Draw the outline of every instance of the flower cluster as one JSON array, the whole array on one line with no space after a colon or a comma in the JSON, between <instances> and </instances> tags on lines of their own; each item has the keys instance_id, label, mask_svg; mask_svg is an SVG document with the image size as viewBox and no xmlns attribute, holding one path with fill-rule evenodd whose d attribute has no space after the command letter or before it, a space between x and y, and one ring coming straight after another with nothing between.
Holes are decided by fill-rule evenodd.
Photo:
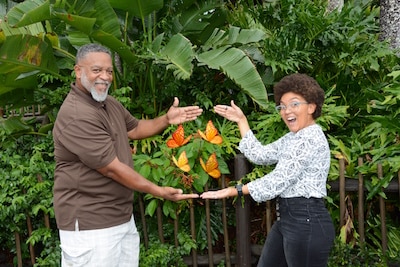
<instances>
[{"instance_id":1,"label":"flower cluster","mask_svg":"<svg viewBox=\"0 0 400 267\"><path fill-rule=\"evenodd\" d=\"M204 132L198 129L196 134L191 134L185 137L185 131L183 125L178 126L166 143L170 149L180 148L180 155L172 155L172 162L182 171L177 174L182 178L183 185L187 188L191 188L195 178L200 175L193 170L194 163L193 158L199 161L202 169L207 175L215 179L221 178L221 172L217 157L216 149L209 146L210 143L213 146L222 144L223 140L217 129L210 119L207 124ZM205 140L207 144L203 144L199 147L189 149L187 146L191 140L197 139ZM208 159L205 162L202 157L207 152ZM204 180L200 185L204 185ZM211 153L207 151L213 151Z\"/></svg>"}]
</instances>

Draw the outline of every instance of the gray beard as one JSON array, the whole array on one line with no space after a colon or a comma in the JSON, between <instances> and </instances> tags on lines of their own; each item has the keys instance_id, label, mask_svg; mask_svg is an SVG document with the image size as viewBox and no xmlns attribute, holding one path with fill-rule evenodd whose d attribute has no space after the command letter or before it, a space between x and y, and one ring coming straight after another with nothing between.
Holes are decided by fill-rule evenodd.
<instances>
[{"instance_id":1,"label":"gray beard","mask_svg":"<svg viewBox=\"0 0 400 267\"><path fill-rule=\"evenodd\" d=\"M92 98L98 102L103 102L107 98L109 85L108 86L108 87L106 91L102 94L99 94L94 87L92 87L90 88L90 92L92 96Z\"/></svg>"},{"instance_id":2,"label":"gray beard","mask_svg":"<svg viewBox=\"0 0 400 267\"><path fill-rule=\"evenodd\" d=\"M100 82L94 82L92 85L89 81L84 73L82 73L81 78L81 82L84 87L91 95L94 100L98 102L104 102L107 97L110 84L109 82L105 82L107 87L107 90L103 93L102 94L98 93L95 87L96 84Z\"/></svg>"}]
</instances>

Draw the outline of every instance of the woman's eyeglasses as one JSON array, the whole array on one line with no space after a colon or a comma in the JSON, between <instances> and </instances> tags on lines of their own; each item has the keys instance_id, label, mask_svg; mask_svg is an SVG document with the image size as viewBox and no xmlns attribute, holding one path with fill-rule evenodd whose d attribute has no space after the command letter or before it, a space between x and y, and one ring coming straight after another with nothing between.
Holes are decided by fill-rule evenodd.
<instances>
[{"instance_id":1,"label":"woman's eyeglasses","mask_svg":"<svg viewBox=\"0 0 400 267\"><path fill-rule=\"evenodd\" d=\"M297 102L292 102L287 105L283 105L283 104L276 106L275 109L279 112L283 110L283 111L289 108L289 109L294 110L298 109L301 104L309 104L308 102L304 102L296 101Z\"/></svg>"}]
</instances>

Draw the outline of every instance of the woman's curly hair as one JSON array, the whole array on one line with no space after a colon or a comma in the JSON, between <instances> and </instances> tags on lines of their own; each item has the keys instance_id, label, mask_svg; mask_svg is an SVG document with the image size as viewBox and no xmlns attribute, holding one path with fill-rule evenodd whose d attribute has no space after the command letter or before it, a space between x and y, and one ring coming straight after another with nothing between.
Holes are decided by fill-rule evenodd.
<instances>
[{"instance_id":1,"label":"woman's curly hair","mask_svg":"<svg viewBox=\"0 0 400 267\"><path fill-rule=\"evenodd\" d=\"M316 104L316 108L313 114L314 119L318 118L321 114L322 108L324 101L325 95L324 91L320 86L316 80L309 76L305 74L296 73L283 77L278 83L274 85L274 97L276 105L280 105L281 98L284 94L289 92L297 94L302 96L308 103L312 103Z\"/></svg>"}]
</instances>

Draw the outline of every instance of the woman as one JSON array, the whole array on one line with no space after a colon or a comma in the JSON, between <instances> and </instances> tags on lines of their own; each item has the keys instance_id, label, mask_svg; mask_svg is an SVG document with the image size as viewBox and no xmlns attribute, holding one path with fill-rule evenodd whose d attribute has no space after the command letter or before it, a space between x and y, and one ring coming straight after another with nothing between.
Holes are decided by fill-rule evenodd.
<instances>
[{"instance_id":1,"label":"woman","mask_svg":"<svg viewBox=\"0 0 400 267\"><path fill-rule=\"evenodd\" d=\"M200 196L204 199L212 199L239 196L249 194L255 201L260 202L276 198L277 219L268 235L257 266L276 267L284 266L295 267L321 267L326 266L335 235L333 223L322 199L327 195L326 184L330 163L330 152L327 140L320 126L314 121L320 116L324 98L324 92L314 79L304 74L293 74L285 77L274 86L274 96L277 110L290 131L276 141L266 145L261 144L256 138L250 128L247 120L241 109L231 101L231 106L221 105L214 106L215 112L231 121L237 122L242 138L239 144L239 149L247 159L256 164L263 165L276 164L275 169L268 174L244 185L206 192Z\"/></svg>"}]
</instances>

